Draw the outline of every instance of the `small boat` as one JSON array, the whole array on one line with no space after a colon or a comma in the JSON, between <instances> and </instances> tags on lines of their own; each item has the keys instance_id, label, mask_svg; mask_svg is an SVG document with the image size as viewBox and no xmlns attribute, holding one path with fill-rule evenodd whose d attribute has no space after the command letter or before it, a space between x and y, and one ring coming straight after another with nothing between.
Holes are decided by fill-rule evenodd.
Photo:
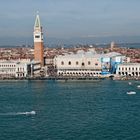
<instances>
[{"instance_id":1,"label":"small boat","mask_svg":"<svg viewBox=\"0 0 140 140\"><path fill-rule=\"evenodd\" d=\"M129 95L133 95L137 93L134 91L130 91L126 93Z\"/></svg>"},{"instance_id":2,"label":"small boat","mask_svg":"<svg viewBox=\"0 0 140 140\"><path fill-rule=\"evenodd\" d=\"M130 85L132 85L132 83L130 82L127 83Z\"/></svg>"},{"instance_id":3,"label":"small boat","mask_svg":"<svg viewBox=\"0 0 140 140\"><path fill-rule=\"evenodd\" d=\"M137 88L140 88L140 85L138 85Z\"/></svg>"}]
</instances>

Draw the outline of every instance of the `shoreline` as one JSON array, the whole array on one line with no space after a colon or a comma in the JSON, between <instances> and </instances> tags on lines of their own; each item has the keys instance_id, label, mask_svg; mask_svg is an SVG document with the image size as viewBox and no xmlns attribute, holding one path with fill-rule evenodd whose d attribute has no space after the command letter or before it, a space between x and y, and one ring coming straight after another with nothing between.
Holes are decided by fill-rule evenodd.
<instances>
[{"instance_id":1,"label":"shoreline","mask_svg":"<svg viewBox=\"0 0 140 140\"><path fill-rule=\"evenodd\" d=\"M51 76L53 77L36 77L20 78L0 78L0 81L29 81L40 80L44 81L42 80L57 81L90 81L103 80L107 80L107 79L120 81L133 80L140 80L140 77L123 77L125 76L121 77L122 76L118 77L103 77L105 76L101 77L55 77Z\"/></svg>"}]
</instances>

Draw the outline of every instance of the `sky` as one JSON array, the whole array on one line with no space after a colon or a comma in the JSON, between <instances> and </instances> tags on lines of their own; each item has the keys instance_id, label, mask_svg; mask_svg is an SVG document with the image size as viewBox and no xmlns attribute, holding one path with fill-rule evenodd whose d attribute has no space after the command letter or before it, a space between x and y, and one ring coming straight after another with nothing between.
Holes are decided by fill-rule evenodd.
<instances>
[{"instance_id":1,"label":"sky","mask_svg":"<svg viewBox=\"0 0 140 140\"><path fill-rule=\"evenodd\" d=\"M33 28L37 11L39 11L39 13L44 34L45 42L52 42L56 39L58 42L64 40L66 41L71 40L71 42L77 39L79 42L85 40L91 40L96 42L111 41L112 37L115 40L119 41L119 39L123 41L130 42L139 42L140 32L140 7L139 9L140 4L140 0L0 0L0 45L23 44L28 44L33 43Z\"/></svg>"}]
</instances>

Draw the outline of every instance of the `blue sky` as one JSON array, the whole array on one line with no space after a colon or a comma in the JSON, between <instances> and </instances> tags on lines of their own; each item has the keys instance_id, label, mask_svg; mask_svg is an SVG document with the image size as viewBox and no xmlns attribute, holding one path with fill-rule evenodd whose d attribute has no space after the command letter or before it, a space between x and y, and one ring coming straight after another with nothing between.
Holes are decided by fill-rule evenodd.
<instances>
[{"instance_id":1,"label":"blue sky","mask_svg":"<svg viewBox=\"0 0 140 140\"><path fill-rule=\"evenodd\" d=\"M0 7L0 45L4 42L12 43L15 42L15 44L21 43L28 42L32 43L32 35L34 23L35 19L36 11L38 11L41 19L41 23L43 27L44 37L47 38L62 38L66 39L78 37L79 38L94 38L116 36L128 36L134 38L134 36L140 36L140 4L140 0L1 0Z\"/></svg>"}]
</instances>

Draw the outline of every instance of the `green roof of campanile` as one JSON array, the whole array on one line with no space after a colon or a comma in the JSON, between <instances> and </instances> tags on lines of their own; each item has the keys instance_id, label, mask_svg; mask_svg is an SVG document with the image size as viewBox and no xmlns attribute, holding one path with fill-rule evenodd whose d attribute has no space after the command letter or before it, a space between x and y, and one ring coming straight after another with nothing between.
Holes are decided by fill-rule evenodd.
<instances>
[{"instance_id":1,"label":"green roof of campanile","mask_svg":"<svg viewBox=\"0 0 140 140\"><path fill-rule=\"evenodd\" d=\"M41 25L39 15L37 14L34 27L37 28L41 28Z\"/></svg>"}]
</instances>

